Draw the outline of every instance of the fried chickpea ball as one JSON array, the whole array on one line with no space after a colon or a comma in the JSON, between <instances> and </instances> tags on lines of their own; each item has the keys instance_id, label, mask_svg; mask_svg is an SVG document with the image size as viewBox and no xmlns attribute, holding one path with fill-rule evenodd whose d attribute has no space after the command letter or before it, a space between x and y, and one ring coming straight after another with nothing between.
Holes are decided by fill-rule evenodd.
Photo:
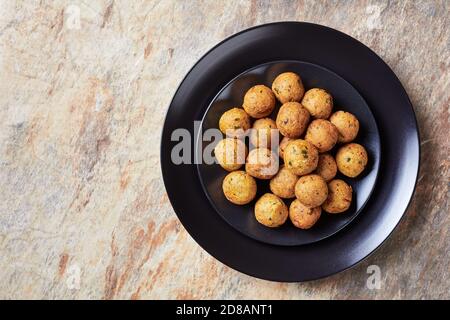
<instances>
[{"instance_id":1,"label":"fried chickpea ball","mask_svg":"<svg viewBox=\"0 0 450 320\"><path fill-rule=\"evenodd\" d=\"M357 118L352 114L348 112L342 111L338 111L332 114L330 118L330 122L334 124L337 129L339 133L338 138L338 142L342 143L346 143L350 142L355 139L358 133L359 129L359 122Z\"/></svg>"},{"instance_id":2,"label":"fried chickpea ball","mask_svg":"<svg viewBox=\"0 0 450 320\"><path fill-rule=\"evenodd\" d=\"M310 113L313 117L317 118L326 119L330 116L333 106L333 98L328 92L323 89L318 88L314 88L307 91L304 96L301 103Z\"/></svg>"},{"instance_id":3,"label":"fried chickpea ball","mask_svg":"<svg viewBox=\"0 0 450 320\"><path fill-rule=\"evenodd\" d=\"M346 176L353 178L358 176L365 168L368 162L368 155L364 147L359 144L355 143L351 143L341 147L338 151L336 155L336 160L337 166L339 171Z\"/></svg>"},{"instance_id":4,"label":"fried chickpea ball","mask_svg":"<svg viewBox=\"0 0 450 320\"><path fill-rule=\"evenodd\" d=\"M344 181L339 179L335 179L328 183L328 190L329 188L328 196L326 200L322 205L322 209L327 212L333 214L337 213L341 213L345 211L350 207L352 199L352 188Z\"/></svg>"},{"instance_id":5,"label":"fried chickpea ball","mask_svg":"<svg viewBox=\"0 0 450 320\"><path fill-rule=\"evenodd\" d=\"M279 171L270 181L270 190L276 195L281 198L286 198L286 199L295 197L295 185L298 180L298 176L296 175L284 166L282 166Z\"/></svg>"},{"instance_id":6,"label":"fried chickpea ball","mask_svg":"<svg viewBox=\"0 0 450 320\"><path fill-rule=\"evenodd\" d=\"M246 93L244 97L243 106L244 110L253 118L261 118L266 117L271 114L275 107L276 100L274 95L270 88L263 85L256 85L249 89Z\"/></svg>"},{"instance_id":7,"label":"fried chickpea ball","mask_svg":"<svg viewBox=\"0 0 450 320\"><path fill-rule=\"evenodd\" d=\"M327 182L331 180L336 176L337 170L337 166L336 162L331 154L325 153L324 154L320 154L319 157L318 165L315 173L319 175Z\"/></svg>"},{"instance_id":8,"label":"fried chickpea ball","mask_svg":"<svg viewBox=\"0 0 450 320\"><path fill-rule=\"evenodd\" d=\"M266 193L259 199L257 201L255 205L255 216L257 221L262 224L268 227L276 227L280 226L286 222L288 215L288 209L286 205L280 198L275 195L270 193Z\"/></svg>"},{"instance_id":9,"label":"fried chickpea ball","mask_svg":"<svg viewBox=\"0 0 450 320\"><path fill-rule=\"evenodd\" d=\"M338 130L330 121L322 119L317 119L312 121L308 127L305 137L305 140L313 144L321 153L326 152L330 150L334 147L337 142L338 138Z\"/></svg>"},{"instance_id":10,"label":"fried chickpea ball","mask_svg":"<svg viewBox=\"0 0 450 320\"><path fill-rule=\"evenodd\" d=\"M296 102L287 102L281 106L276 119L276 124L278 128L282 135L291 138L297 138L301 136L307 127L310 117L309 113L300 103Z\"/></svg>"},{"instance_id":11,"label":"fried chickpea ball","mask_svg":"<svg viewBox=\"0 0 450 320\"><path fill-rule=\"evenodd\" d=\"M247 155L247 148L244 142L238 139L232 138L225 138L218 143L215 148L214 151L215 156L220 166L222 166L225 170L229 171L233 171L238 169L245 163L245 159Z\"/></svg>"},{"instance_id":12,"label":"fried chickpea ball","mask_svg":"<svg viewBox=\"0 0 450 320\"><path fill-rule=\"evenodd\" d=\"M327 184L321 176L314 174L304 176L300 177L295 186L295 194L298 200L304 205L310 208L318 207L327 199L328 193L328 189Z\"/></svg>"},{"instance_id":13,"label":"fried chickpea ball","mask_svg":"<svg viewBox=\"0 0 450 320\"><path fill-rule=\"evenodd\" d=\"M252 129L250 133L250 141L253 145L253 146L257 148L262 147L269 148L271 147L271 143L274 137L278 134L277 127L275 121L269 118L263 118L255 121L253 125Z\"/></svg>"},{"instance_id":14,"label":"fried chickpea ball","mask_svg":"<svg viewBox=\"0 0 450 320\"><path fill-rule=\"evenodd\" d=\"M231 202L238 205L242 205L246 204L250 202L254 199L256 195L257 187L255 179L245 172L243 171L233 171L226 176L223 181L222 186L223 192L226 198Z\"/></svg>"},{"instance_id":15,"label":"fried chickpea ball","mask_svg":"<svg viewBox=\"0 0 450 320\"><path fill-rule=\"evenodd\" d=\"M284 137L279 144L279 155L283 160L284 158L284 152L286 147L289 142L295 140L287 137Z\"/></svg>"},{"instance_id":16,"label":"fried chickpea ball","mask_svg":"<svg viewBox=\"0 0 450 320\"><path fill-rule=\"evenodd\" d=\"M256 178L263 179L271 179L277 173L279 166L278 159L272 151L266 148L257 148L252 150L251 150L247 158L245 169L247 173Z\"/></svg>"},{"instance_id":17,"label":"fried chickpea ball","mask_svg":"<svg viewBox=\"0 0 450 320\"><path fill-rule=\"evenodd\" d=\"M317 166L319 157L317 149L310 143L306 141L301 139L297 139L289 142L284 151L284 158L285 166L289 169L294 173L299 176L308 174L315 170Z\"/></svg>"},{"instance_id":18,"label":"fried chickpea ball","mask_svg":"<svg viewBox=\"0 0 450 320\"><path fill-rule=\"evenodd\" d=\"M272 84L272 89L275 94L276 98L283 104L287 102L296 101L300 101L304 94L304 87L300 76L292 72L286 72L281 74L276 77Z\"/></svg>"},{"instance_id":19,"label":"fried chickpea ball","mask_svg":"<svg viewBox=\"0 0 450 320\"><path fill-rule=\"evenodd\" d=\"M297 199L290 204L289 210L289 217L294 226L301 229L309 229L317 222L321 215L321 207L309 208L304 205Z\"/></svg>"},{"instance_id":20,"label":"fried chickpea ball","mask_svg":"<svg viewBox=\"0 0 450 320\"><path fill-rule=\"evenodd\" d=\"M246 131L251 128L251 121L249 115L241 108L232 108L224 113L221 117L219 121L219 127L220 131L230 137L240 137L244 136Z\"/></svg>"}]
</instances>

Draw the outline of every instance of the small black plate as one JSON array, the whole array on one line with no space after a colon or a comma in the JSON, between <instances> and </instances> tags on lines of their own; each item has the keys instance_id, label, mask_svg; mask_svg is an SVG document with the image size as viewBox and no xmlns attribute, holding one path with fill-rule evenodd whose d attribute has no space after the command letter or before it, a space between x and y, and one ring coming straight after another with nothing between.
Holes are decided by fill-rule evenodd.
<instances>
[{"instance_id":1,"label":"small black plate","mask_svg":"<svg viewBox=\"0 0 450 320\"><path fill-rule=\"evenodd\" d=\"M290 71L295 72L301 76L306 90L310 88L317 87L325 89L333 95L335 107L333 111L344 110L352 113L360 120L360 131L356 140L367 149L369 157L369 164L363 174L354 180L339 174L337 177L349 183L354 190L352 205L345 213L332 215L324 212L317 223L313 228L306 230L301 230L295 227L288 220L281 228L268 228L258 223L254 216L254 203L263 193L270 192L268 180L257 180L258 186L258 193L256 199L249 204L242 206L234 205L226 199L222 191L222 181L228 173L217 164L210 164L202 163L198 164L198 171L203 188L211 204L223 219L233 227L244 234L256 240L271 244L289 246L306 244L316 242L335 234L355 218L367 202L374 187L379 167L380 153L380 140L376 123L368 105L357 91L346 81L336 74L324 68L314 64L298 61L279 61L262 64L239 75L227 84L212 101L203 118L200 133L212 128L217 128L220 117L225 111L233 107L242 105L242 100L245 93L249 88L257 84L263 84L270 87L276 76L283 72ZM201 141L202 134L198 135L196 147L201 149L201 155L208 144L219 142ZM274 120L279 107L279 103L271 116ZM340 145L337 145L330 153L334 153ZM288 207L292 200L286 201Z\"/></svg>"}]
</instances>

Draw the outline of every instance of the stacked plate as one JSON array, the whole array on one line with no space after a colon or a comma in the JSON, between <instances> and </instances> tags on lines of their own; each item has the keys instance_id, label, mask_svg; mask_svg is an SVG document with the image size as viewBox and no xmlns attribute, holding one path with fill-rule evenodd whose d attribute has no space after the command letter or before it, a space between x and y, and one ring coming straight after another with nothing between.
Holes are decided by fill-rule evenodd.
<instances>
[{"instance_id":1,"label":"stacked plate","mask_svg":"<svg viewBox=\"0 0 450 320\"><path fill-rule=\"evenodd\" d=\"M180 220L192 237L210 254L230 267L255 277L278 281L305 281L325 277L353 266L377 249L392 232L404 214L415 188L419 165L419 136L414 112L405 90L391 69L371 50L351 37L330 28L308 23L283 22L259 26L239 33L223 41L203 56L188 73L178 88L167 113L161 141L161 163L164 181L169 198ZM257 224L253 214L253 202L246 206L236 206L226 201L220 186L226 172L216 164L206 164L199 156L210 142L202 139L204 131L217 127L221 114L229 108L240 105L245 91L256 83L270 86L276 76L286 70L300 74L306 88L319 87L325 89L333 95L335 106L356 115L361 124L357 142L365 146L369 155L369 165L364 176L357 179L344 179L352 185L356 198L352 207L344 214L331 216L325 213L314 227L308 230L299 230L288 224L280 228L273 229ZM172 159L173 150L179 142L173 134L178 128L189 134L192 153L184 157L184 163L180 164ZM267 190L257 185L260 195ZM194 124L201 120L199 128Z\"/></svg>"}]
</instances>

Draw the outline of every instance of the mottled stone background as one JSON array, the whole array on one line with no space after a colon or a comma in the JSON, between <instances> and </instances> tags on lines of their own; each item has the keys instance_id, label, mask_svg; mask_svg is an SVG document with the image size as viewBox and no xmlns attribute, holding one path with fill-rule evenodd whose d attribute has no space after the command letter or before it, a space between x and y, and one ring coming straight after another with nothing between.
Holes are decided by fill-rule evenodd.
<instances>
[{"instance_id":1,"label":"mottled stone background","mask_svg":"<svg viewBox=\"0 0 450 320\"><path fill-rule=\"evenodd\" d=\"M0 298L96 298L116 299L203 298L321 298L450 298L449 134L450 74L450 1L438 1L118 1L24 1L0 1ZM422 165L417 192L404 220L384 246L367 260L350 270L323 280L301 284L281 284L255 279L228 268L204 252L190 237L176 218L164 190L159 163L159 145L162 123L171 98L186 72L208 49L226 37L245 28L264 23L283 20L308 21L326 25L347 33L369 46L389 64L403 83L414 105L421 131L422 143ZM367 267L373 263L381 267L382 285L380 290L367 290Z\"/></svg>"}]
</instances>

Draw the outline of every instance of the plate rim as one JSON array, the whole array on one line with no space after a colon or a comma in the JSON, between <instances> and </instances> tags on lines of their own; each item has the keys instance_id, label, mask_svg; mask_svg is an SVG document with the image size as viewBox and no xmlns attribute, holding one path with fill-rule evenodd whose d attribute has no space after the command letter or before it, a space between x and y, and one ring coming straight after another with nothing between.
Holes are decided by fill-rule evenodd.
<instances>
[{"instance_id":1,"label":"plate rim","mask_svg":"<svg viewBox=\"0 0 450 320\"><path fill-rule=\"evenodd\" d=\"M192 66L186 73L179 83L166 110L162 127L160 133L160 162L162 179L168 198L173 210L183 227L194 241L207 253L212 257L232 269L249 276L270 281L289 283L300 283L313 281L325 278L342 273L350 269L363 262L377 252L387 241L398 227L401 221L405 218L405 214L410 206L416 192L421 164L421 134L416 115L411 101L403 84L389 65L376 53L369 47L362 42L347 34L337 29L323 25L309 22L287 20L289 21L279 21L261 24L246 28L225 38L206 51ZM256 275L235 266L231 266L226 260L213 254L199 242L190 230L184 226L182 222L171 195L167 191L167 180L165 164L163 160L164 134L166 130L167 120L171 107L182 85L195 68L213 51L226 42L244 33L260 28L281 25L290 25L305 25L324 30L337 33L341 36L356 44L361 46L370 53L373 58L383 65L389 71L391 75L400 85L400 92L406 101L414 123L415 140L417 141L417 155L414 182L410 193L398 220L384 239L368 253L361 258L345 267L330 272L326 272L319 276L309 278L300 280L287 280L277 277L269 277Z\"/></svg>"}]
</instances>

